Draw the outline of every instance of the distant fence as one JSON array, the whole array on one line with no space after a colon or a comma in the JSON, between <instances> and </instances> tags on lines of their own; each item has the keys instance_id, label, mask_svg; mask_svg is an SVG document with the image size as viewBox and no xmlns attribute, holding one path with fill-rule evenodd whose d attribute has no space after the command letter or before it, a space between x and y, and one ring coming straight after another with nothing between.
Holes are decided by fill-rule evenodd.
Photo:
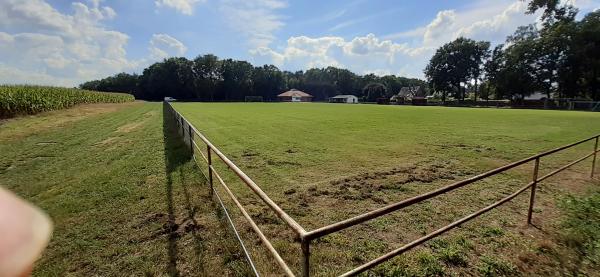
<instances>
[{"instance_id":1,"label":"distant fence","mask_svg":"<svg viewBox=\"0 0 600 277\"><path fill-rule=\"evenodd\" d=\"M429 192L403 200L357 216L310 231L306 230L284 211L249 177L230 160L201 133L167 102L163 102L167 109L176 123L184 141L189 147L196 164L200 167L196 158L199 153L205 163L208 173L207 177L211 192L215 197L223 210L226 218L236 237L255 275L259 276L251 256L247 250L244 243L219 194L213 186L213 179L216 178L227 194L235 204L275 261L287 276L296 276L279 254L225 182L213 165L213 153L249 188L297 235L302 251L302 276L310 276L310 246L312 241L322 237L388 214L478 181L506 171L533 161L532 181L504 198L449 224L349 271L339 276L352 276L365 271L428 241L507 202L531 188L530 195L527 223L531 224L537 184L542 181L592 156L590 179L594 177L600 135L595 136L532 156L497 168L461 181L456 182ZM538 174L541 158L573 147L590 141L594 141L593 151L539 178ZM196 142L201 142L206 148L206 156Z\"/></svg>"},{"instance_id":2,"label":"distant fence","mask_svg":"<svg viewBox=\"0 0 600 277\"><path fill-rule=\"evenodd\" d=\"M600 101L595 101L568 99L551 99L529 100L516 100L512 101L508 100L481 100L475 101L471 99L461 100L449 100L445 102L420 99L421 103L416 103L410 101L406 101L383 103L377 103L380 104L405 105L432 106L463 107L488 107L505 108L528 109L568 110L587 111L591 111L600 112Z\"/></svg>"}]
</instances>

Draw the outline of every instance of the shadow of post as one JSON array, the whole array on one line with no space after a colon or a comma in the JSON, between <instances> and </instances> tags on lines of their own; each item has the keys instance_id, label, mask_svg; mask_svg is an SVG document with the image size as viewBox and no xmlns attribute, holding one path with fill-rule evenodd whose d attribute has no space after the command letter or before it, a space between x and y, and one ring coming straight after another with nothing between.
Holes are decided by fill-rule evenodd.
<instances>
[{"instance_id":1,"label":"shadow of post","mask_svg":"<svg viewBox=\"0 0 600 277\"><path fill-rule=\"evenodd\" d=\"M177 270L178 250L177 242L179 238L180 234L177 232L180 226L176 222L176 216L173 191L174 174L179 173L180 180L181 184L185 184L185 175L182 166L191 160L191 156L189 150L182 141L178 133L176 123L168 110L167 106L163 104L163 128L164 154L166 178L166 197L168 217L168 240L167 249L169 261L167 267L168 274L171 276L179 276L179 271ZM185 190L188 214L193 220L194 212L191 206L189 195L186 186Z\"/></svg>"},{"instance_id":2,"label":"shadow of post","mask_svg":"<svg viewBox=\"0 0 600 277\"><path fill-rule=\"evenodd\" d=\"M183 141L189 137L182 138L180 127L171 113L169 107L163 104L163 126L164 154L166 174L166 197L168 213L169 230L167 250L169 255L168 274L172 276L180 276L177 268L178 256L184 253L178 253L178 241L181 234L192 234L195 256L193 267L199 269L200 274L204 276L214 274L216 272L206 272L211 266L205 266L205 249L203 243L209 237L203 238L200 234L203 225L198 223L196 216L197 212L203 213L209 209L216 212L219 230L224 232L219 237L229 232L229 226L224 222L221 208L216 202L212 201L212 196L206 187L199 187L192 191L188 188L191 184L206 183L206 177L202 171L197 169L190 152L190 146ZM251 272L242 253L238 250L238 246L234 240L213 238L219 241L224 261L222 262L230 269L224 270L230 272L236 276L252 276ZM176 222L177 216L175 207L182 207L184 214L179 226ZM181 191L183 198L183 203L174 203L174 191ZM200 197L201 207L194 201L194 197ZM206 236L215 236L215 233L207 233ZM175 184L177 188L173 189Z\"/></svg>"}]
</instances>

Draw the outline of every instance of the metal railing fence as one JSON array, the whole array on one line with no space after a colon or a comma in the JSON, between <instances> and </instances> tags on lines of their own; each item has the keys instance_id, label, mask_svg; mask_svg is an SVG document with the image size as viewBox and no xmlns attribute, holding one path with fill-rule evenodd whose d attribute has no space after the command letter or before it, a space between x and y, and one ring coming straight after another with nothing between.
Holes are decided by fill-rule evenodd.
<instances>
[{"instance_id":1,"label":"metal railing fence","mask_svg":"<svg viewBox=\"0 0 600 277\"><path fill-rule=\"evenodd\" d=\"M294 232L300 241L302 253L302 276L310 277L310 246L312 241L325 236L365 222L457 189L530 162L534 163L532 173L532 180L520 189L500 200L400 247L347 272L340 276L351 276L359 274L432 239L505 203L530 189L530 196L527 223L531 224L537 184L542 181L592 156L592 161L590 179L594 176L600 134L595 136L560 147L496 168L475 176L453 183L429 192L406 199L360 215L309 231L307 231L275 203L260 187L217 148L184 117L172 107L171 103L165 102L174 119L177 123L184 140L189 146L193 158L198 166L196 154L200 155L206 163L208 174L207 178L210 186L210 190L216 197L226 217L227 221L232 229L255 275L259 276L251 256L247 250L221 198L213 186L213 178L215 177L242 214L276 262L287 276L295 276L293 272L275 249L214 167L212 161L213 153L249 188ZM595 141L593 151L541 177L538 176L541 158L593 140ZM196 142L197 137L206 147L206 156Z\"/></svg>"}]
</instances>

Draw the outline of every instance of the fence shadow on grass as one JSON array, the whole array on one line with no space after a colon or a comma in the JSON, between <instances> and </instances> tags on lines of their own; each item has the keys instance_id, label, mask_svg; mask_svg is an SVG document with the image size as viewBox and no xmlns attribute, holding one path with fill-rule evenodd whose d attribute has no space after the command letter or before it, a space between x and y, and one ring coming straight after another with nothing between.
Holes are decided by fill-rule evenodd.
<instances>
[{"instance_id":1,"label":"fence shadow on grass","mask_svg":"<svg viewBox=\"0 0 600 277\"><path fill-rule=\"evenodd\" d=\"M167 267L168 274L172 276L180 276L177 265L179 253L178 242L182 233L192 234L194 250L196 255L195 259L187 262L193 262L193 267L199 269L200 273L204 271L202 260L203 252L202 239L198 231L199 225L195 217L197 209L192 203L193 200L188 187L190 180L195 176L188 176L184 167L191 159L189 148L182 141L175 122L163 105L163 126L164 154L166 177L166 198L168 213L168 242L167 249L169 261ZM184 199L183 203L178 204L174 202L174 186L180 186ZM177 210L176 206L183 209L182 215L183 219L177 224Z\"/></svg>"},{"instance_id":2,"label":"fence shadow on grass","mask_svg":"<svg viewBox=\"0 0 600 277\"><path fill-rule=\"evenodd\" d=\"M197 168L191 154L190 146L185 144L181 134L181 128L173 117L168 107L163 104L163 127L164 153L166 177L166 197L169 227L167 249L169 258L169 262L167 266L168 274L172 276L181 275L177 269L179 257L184 255L178 245L181 234L191 234L193 239L193 246L195 254L193 261L186 259L186 263L192 263L191 266L202 276L219 274L220 271L226 275L241 276L253 276L251 269L246 262L245 257L240 250L237 241L233 240L231 231L224 218L224 214L220 206L213 200L208 187L195 186L195 184L207 182L205 174ZM216 212L216 225L210 230L206 230L197 222L197 218L202 218L205 214ZM218 255L222 262L219 269L214 268L215 264L209 265L205 263L212 258L208 255ZM211 253L204 245L208 239L219 245L218 253ZM184 139L190 139L187 135ZM179 215L180 220L176 221Z\"/></svg>"}]
</instances>

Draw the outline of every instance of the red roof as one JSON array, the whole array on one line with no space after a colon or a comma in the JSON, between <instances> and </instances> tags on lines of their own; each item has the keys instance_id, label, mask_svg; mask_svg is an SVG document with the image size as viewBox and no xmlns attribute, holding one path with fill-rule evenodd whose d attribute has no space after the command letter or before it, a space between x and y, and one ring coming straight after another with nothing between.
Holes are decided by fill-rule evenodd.
<instances>
[{"instance_id":1,"label":"red roof","mask_svg":"<svg viewBox=\"0 0 600 277\"><path fill-rule=\"evenodd\" d=\"M279 94L278 97L294 97L292 96L299 97L313 97L313 96L307 93L294 89L289 90L289 91Z\"/></svg>"}]
</instances>

